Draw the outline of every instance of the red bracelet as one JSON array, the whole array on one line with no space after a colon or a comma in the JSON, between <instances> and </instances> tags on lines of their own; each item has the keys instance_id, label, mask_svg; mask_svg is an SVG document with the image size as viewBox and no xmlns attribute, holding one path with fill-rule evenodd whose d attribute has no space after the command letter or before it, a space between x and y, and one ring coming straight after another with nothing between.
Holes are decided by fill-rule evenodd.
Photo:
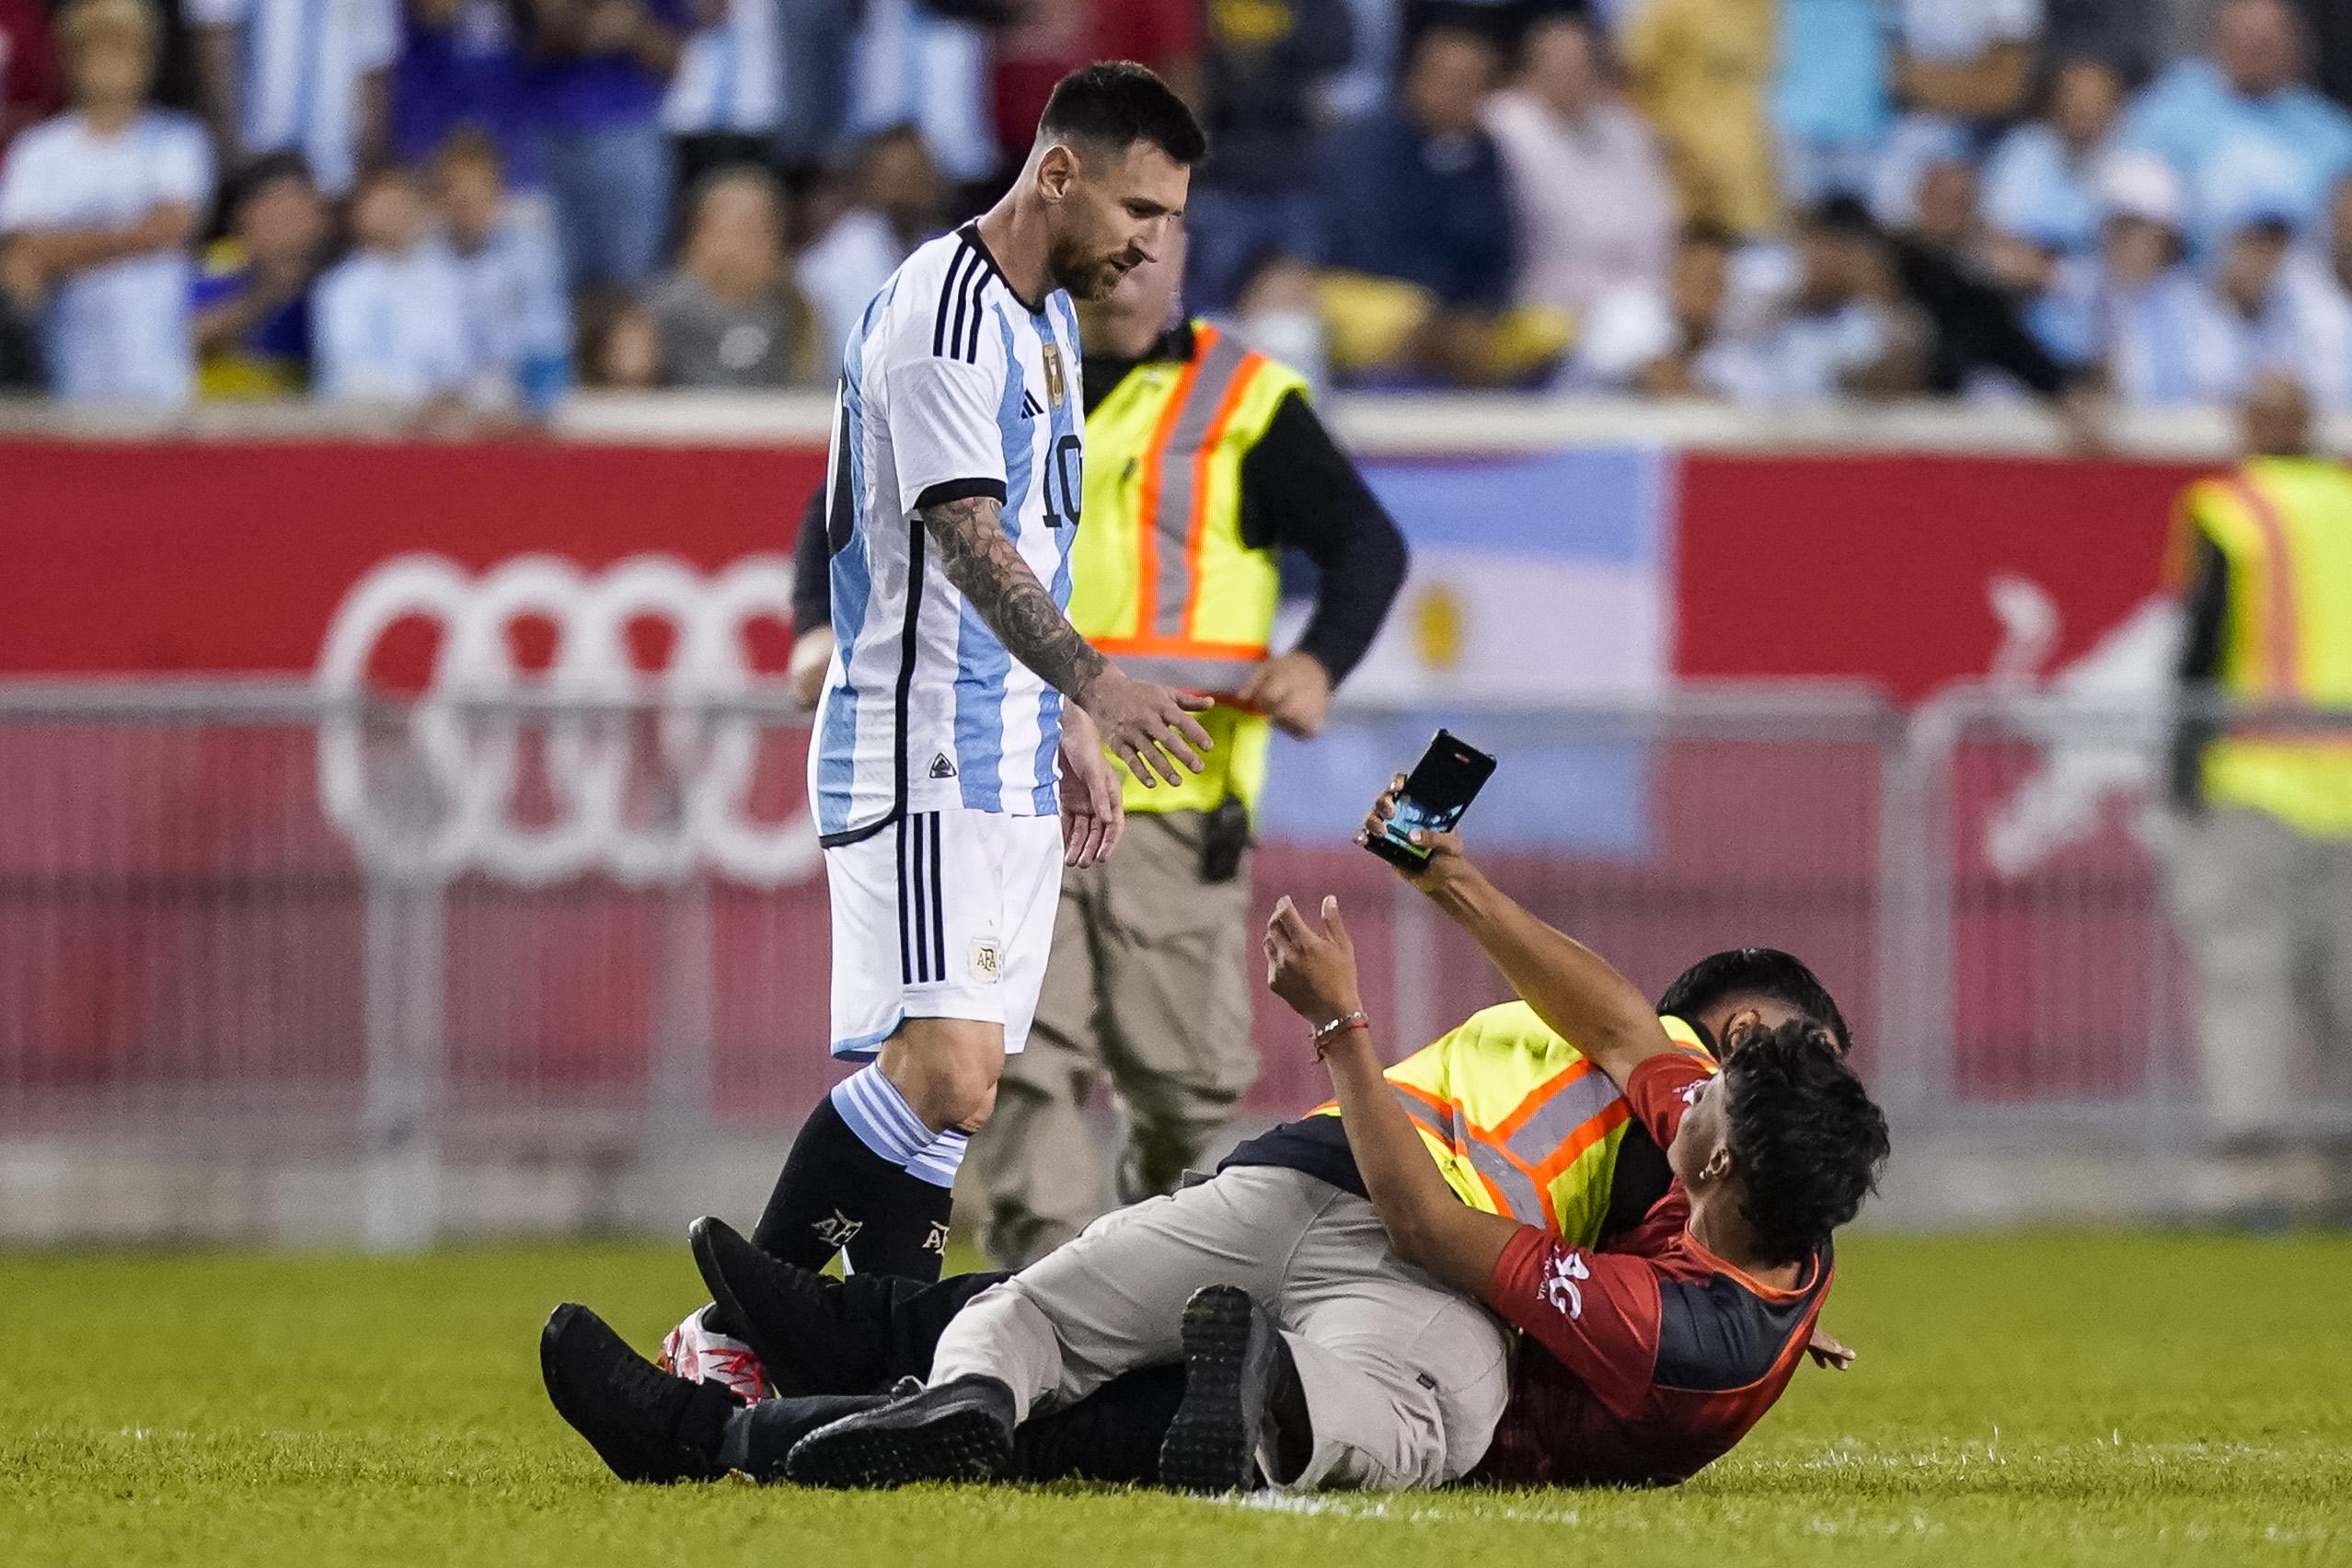
<instances>
[{"instance_id":1,"label":"red bracelet","mask_svg":"<svg viewBox=\"0 0 2352 1568\"><path fill-rule=\"evenodd\" d=\"M1360 1009L1346 1015L1331 1020L1314 1030L1310 1043L1315 1059L1319 1062L1324 1060L1329 1043L1339 1034L1354 1029L1369 1030L1368 1016Z\"/></svg>"}]
</instances>

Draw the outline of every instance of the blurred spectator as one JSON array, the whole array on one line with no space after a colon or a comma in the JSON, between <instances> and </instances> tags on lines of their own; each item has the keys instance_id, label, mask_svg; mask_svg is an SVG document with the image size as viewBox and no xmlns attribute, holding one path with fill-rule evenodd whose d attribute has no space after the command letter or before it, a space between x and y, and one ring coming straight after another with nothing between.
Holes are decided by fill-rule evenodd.
<instances>
[{"instance_id":1,"label":"blurred spectator","mask_svg":"<svg viewBox=\"0 0 2352 1568\"><path fill-rule=\"evenodd\" d=\"M17 133L55 113L63 102L63 80L58 66L45 11L38 0L0 0L0 156Z\"/></svg>"},{"instance_id":2,"label":"blurred spectator","mask_svg":"<svg viewBox=\"0 0 2352 1568\"><path fill-rule=\"evenodd\" d=\"M299 155L288 152L258 158L237 177L229 207L229 233L207 250L191 294L192 331L199 360L199 397L208 399L230 400L293 397L307 387L313 353L309 293L325 259L331 231L326 206Z\"/></svg>"},{"instance_id":3,"label":"blurred spectator","mask_svg":"<svg viewBox=\"0 0 2352 1568\"><path fill-rule=\"evenodd\" d=\"M432 237L432 213L416 175L396 165L364 174L352 197L352 253L323 277L314 294L316 386L323 398L402 405L432 415L456 409L473 373L466 337L464 288L448 252Z\"/></svg>"},{"instance_id":4,"label":"blurred spectator","mask_svg":"<svg viewBox=\"0 0 2352 1568\"><path fill-rule=\"evenodd\" d=\"M2044 119L2014 129L2000 142L1986 166L1982 184L1989 265L2000 282L2023 293L2037 294L2050 285L2056 265L2063 258L2091 254L2098 245L2100 223L2097 173L2121 106L2124 85L2116 69L2101 61L2079 58L2063 63L2053 76Z\"/></svg>"},{"instance_id":5,"label":"blurred spectator","mask_svg":"<svg viewBox=\"0 0 2352 1568\"><path fill-rule=\"evenodd\" d=\"M1516 231L1496 147L1478 120L1497 67L1496 52L1481 33L1440 27L1424 33L1412 47L1397 108L1377 112L1335 133L1326 146L1320 187L1324 259L1334 270L1320 288L1334 365L1343 370L1470 383L1503 383L1523 377L1556 360L1570 336L1563 323L1509 308L1517 259Z\"/></svg>"},{"instance_id":6,"label":"blurred spectator","mask_svg":"<svg viewBox=\"0 0 2352 1568\"><path fill-rule=\"evenodd\" d=\"M391 144L395 155L413 166L421 166L453 132L468 125L481 129L495 138L504 159L507 179L513 188L536 190L540 183L514 17L509 0L408 0L402 50L394 70L391 95Z\"/></svg>"},{"instance_id":7,"label":"blurred spectator","mask_svg":"<svg viewBox=\"0 0 2352 1568\"><path fill-rule=\"evenodd\" d=\"M1796 225L1793 252L1783 259L1761 251L1736 263L1725 306L1724 338L1698 361L1698 370L1712 389L1744 403L1816 402L1843 395L1882 397L1912 394L1923 385L1932 335L1929 324L1904 292L1893 246L1863 203L1852 197L1835 197L1807 212Z\"/></svg>"},{"instance_id":8,"label":"blurred spectator","mask_svg":"<svg viewBox=\"0 0 2352 1568\"><path fill-rule=\"evenodd\" d=\"M862 22L852 37L848 55L847 134L858 139L905 122L918 126L939 167L953 182L969 183L992 179L997 172L998 153L988 97L988 39L979 25L944 13L953 8L942 3L931 7L915 0L864 0ZM1032 124L1012 149L1015 156L1024 156L1035 130Z\"/></svg>"},{"instance_id":9,"label":"blurred spectator","mask_svg":"<svg viewBox=\"0 0 2352 1568\"><path fill-rule=\"evenodd\" d=\"M630 300L590 310L582 337L583 382L593 389L617 391L650 391L662 385L662 348L660 326L643 306Z\"/></svg>"},{"instance_id":10,"label":"blurred spectator","mask_svg":"<svg viewBox=\"0 0 2352 1568\"><path fill-rule=\"evenodd\" d=\"M635 286L651 275L659 263L672 190L671 156L658 119L663 95L682 52L686 0L524 0L524 52L542 170L554 205L568 282L573 292Z\"/></svg>"},{"instance_id":11,"label":"blurred spectator","mask_svg":"<svg viewBox=\"0 0 2352 1568\"><path fill-rule=\"evenodd\" d=\"M2168 160L2186 181L2191 241L2199 252L2210 252L2250 202L2286 202L2300 225L2318 216L2334 180L2352 166L2352 116L2299 81L2304 66L2295 16L2283 0L2221 0L2211 57L2183 60L2163 72L2126 111L2119 144L2155 153Z\"/></svg>"},{"instance_id":12,"label":"blurred spectator","mask_svg":"<svg viewBox=\"0 0 2352 1568\"><path fill-rule=\"evenodd\" d=\"M2023 111L2033 85L2044 0L1902 0L1896 17L1895 84L1904 111L1892 130L1870 194L1880 220L1899 228L1912 222L1921 182L1934 165L1975 159L1981 140Z\"/></svg>"},{"instance_id":13,"label":"blurred spectator","mask_svg":"<svg viewBox=\"0 0 2352 1568\"><path fill-rule=\"evenodd\" d=\"M192 271L189 250L212 194L213 165L202 128L193 121L147 106L162 23L149 0L74 0L58 21L73 109L22 133L11 146L0 176L0 288L28 317L38 317L51 389L67 398L174 403L189 397L194 375L186 312Z\"/></svg>"},{"instance_id":14,"label":"blurred spectator","mask_svg":"<svg viewBox=\"0 0 2352 1568\"><path fill-rule=\"evenodd\" d=\"M734 163L776 159L776 139L783 120L782 22L777 0L692 0L688 16L693 25L662 109L662 122L674 140L678 188L689 188L705 171Z\"/></svg>"},{"instance_id":15,"label":"blurred spectator","mask_svg":"<svg viewBox=\"0 0 2352 1568\"><path fill-rule=\"evenodd\" d=\"M2296 1063L2306 1038L2335 1070L2352 1057L2352 753L2340 728L2297 729L2280 721L2217 722L2198 703L2299 704L2341 715L2352 708L2352 477L2317 451L2305 392L2290 375L2258 378L2242 407L2244 459L2232 472L2193 484L2180 502L2168 577L2179 591L2187 628L2175 674L2185 701L2175 739L2172 791L2180 820L2171 841L2170 894L2194 974L2206 1114L2226 1154L2260 1155L2305 1117ZM2267 1202L2308 1202L2308 1191L2273 1169Z\"/></svg>"},{"instance_id":16,"label":"blurred spectator","mask_svg":"<svg viewBox=\"0 0 2352 1568\"><path fill-rule=\"evenodd\" d=\"M2076 366L2103 366L2110 390L2127 407L2174 407L2220 396L2231 378L2231 346L2205 286L2184 264L2185 194L2177 173L2151 154L2125 154L2109 161L2100 175L2099 190L2104 215L2097 256L2070 259L2058 264L2051 289L2035 309L2036 334L2056 357Z\"/></svg>"},{"instance_id":17,"label":"blurred spectator","mask_svg":"<svg viewBox=\"0 0 2352 1568\"><path fill-rule=\"evenodd\" d=\"M1932 395L1952 396L1989 388L2003 379L2046 398L2058 398L2068 390L2067 372L2027 330L2016 304L1989 280L1977 260L1980 239L1976 169L1964 160L1934 165L1920 183L1915 220L1895 241L1897 266L1906 294L1924 312L1931 329L1923 387Z\"/></svg>"},{"instance_id":18,"label":"blurred spectator","mask_svg":"<svg viewBox=\"0 0 2352 1568\"><path fill-rule=\"evenodd\" d=\"M2214 299L2230 340L2231 368L2221 392L2233 398L2266 373L2284 373L2294 377L2311 400L2329 409L2352 406L2352 306L2320 257L2298 248L2286 213L2259 215L2232 233L2224 245L2212 282Z\"/></svg>"},{"instance_id":19,"label":"blurred spectator","mask_svg":"<svg viewBox=\"0 0 2352 1568\"><path fill-rule=\"evenodd\" d=\"M1352 20L1345 0L1269 0L1254 6L1210 5L1204 66L1208 159L1195 174L1188 203L1189 265L1186 294L1199 305L1215 309L1234 298L1242 269L1269 247L1298 257L1311 254L1315 246L1314 179L1319 135L1318 90L1348 62L1355 42Z\"/></svg>"},{"instance_id":20,"label":"blurred spectator","mask_svg":"<svg viewBox=\"0 0 2352 1568\"><path fill-rule=\"evenodd\" d=\"M1765 104L1776 61L1775 0L1643 0L1626 21L1620 44L1631 74L1632 95L1665 141L1684 220L1718 224L1743 237L1763 235L1777 225L1779 202Z\"/></svg>"},{"instance_id":21,"label":"blurred spectator","mask_svg":"<svg viewBox=\"0 0 2352 1568\"><path fill-rule=\"evenodd\" d=\"M2036 48L2044 23L2044 0L1901 0L1895 75L1897 94L1908 110L1978 127L2010 119L2023 110L2033 83Z\"/></svg>"},{"instance_id":22,"label":"blurred spectator","mask_svg":"<svg viewBox=\"0 0 2352 1568\"><path fill-rule=\"evenodd\" d=\"M289 149L302 154L321 190L337 198L352 188L356 173L380 160L388 145L390 68L399 52L402 32L397 0L184 0L183 13L194 32L199 94L226 173L246 158Z\"/></svg>"},{"instance_id":23,"label":"blurred spectator","mask_svg":"<svg viewBox=\"0 0 2352 1568\"><path fill-rule=\"evenodd\" d=\"M1238 285L1231 315L1233 330L1251 349L1295 369L1317 394L1329 385L1330 372L1324 329L1319 311L1316 279L1312 269L1286 252L1269 248L1244 272Z\"/></svg>"},{"instance_id":24,"label":"blurred spectator","mask_svg":"<svg viewBox=\"0 0 2352 1568\"><path fill-rule=\"evenodd\" d=\"M1599 40L1588 22L1561 15L1539 21L1524 38L1522 66L1516 85L1488 100L1482 119L1500 151L1517 220L1521 260L1514 294L1521 303L1549 306L1581 317L1604 293L1624 284L1664 279L1675 233L1671 189L1656 142L1640 118L1621 101L1608 79Z\"/></svg>"},{"instance_id":25,"label":"blurred spectator","mask_svg":"<svg viewBox=\"0 0 2352 1568\"><path fill-rule=\"evenodd\" d=\"M1666 283L1637 282L1620 285L1597 300L1579 337L1573 382L1588 388L1667 397L1714 396L1727 391L1728 380L1708 363L1722 332L1736 242L1722 229L1694 225L1679 236Z\"/></svg>"},{"instance_id":26,"label":"blurred spectator","mask_svg":"<svg viewBox=\"0 0 2352 1568\"><path fill-rule=\"evenodd\" d=\"M796 283L815 312L823 367L827 375L838 373L844 350L868 304L914 248L947 228L946 188L918 131L903 125L876 134L861 148L852 178L852 203L804 250L796 268Z\"/></svg>"},{"instance_id":27,"label":"blurred spectator","mask_svg":"<svg viewBox=\"0 0 2352 1568\"><path fill-rule=\"evenodd\" d=\"M770 173L753 165L711 172L689 196L687 228L677 266L653 287L645 304L659 328L663 384L698 389L748 389L814 385L823 378L813 315L792 285L784 240L782 190Z\"/></svg>"},{"instance_id":28,"label":"blurred spectator","mask_svg":"<svg viewBox=\"0 0 2352 1568\"><path fill-rule=\"evenodd\" d=\"M1781 190L1793 201L1807 207L1834 195L1862 195L1870 190L1892 118L1889 50L1882 0L1781 0L1779 59L1771 100L1772 123L1778 134Z\"/></svg>"},{"instance_id":29,"label":"blurred spectator","mask_svg":"<svg viewBox=\"0 0 2352 1568\"><path fill-rule=\"evenodd\" d=\"M502 406L516 400L544 413L569 386L571 329L556 248L542 226L512 212L499 145L485 132L464 128L453 133L435 154L433 169L444 232L461 285L472 401L478 406Z\"/></svg>"},{"instance_id":30,"label":"blurred spectator","mask_svg":"<svg viewBox=\"0 0 2352 1568\"><path fill-rule=\"evenodd\" d=\"M1193 4L1138 4L1134 0L1021 0L993 40L993 120L999 146L1025 153L1055 86L1066 74L1096 60L1129 59L1150 67L1188 102L1201 102L1202 18ZM1268 11L1262 25L1274 26L1286 0L1263 0Z\"/></svg>"}]
</instances>

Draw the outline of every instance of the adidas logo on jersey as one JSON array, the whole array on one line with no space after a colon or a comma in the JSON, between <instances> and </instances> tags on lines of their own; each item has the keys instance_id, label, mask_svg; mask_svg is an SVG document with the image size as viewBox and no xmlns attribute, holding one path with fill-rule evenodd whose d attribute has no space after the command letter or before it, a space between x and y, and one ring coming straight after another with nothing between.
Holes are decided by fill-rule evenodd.
<instances>
[{"instance_id":1,"label":"adidas logo on jersey","mask_svg":"<svg viewBox=\"0 0 2352 1568\"><path fill-rule=\"evenodd\" d=\"M1043 409L1032 393L1024 390L1020 411L1022 419L1037 418L1044 412Z\"/></svg>"},{"instance_id":2,"label":"adidas logo on jersey","mask_svg":"<svg viewBox=\"0 0 2352 1568\"><path fill-rule=\"evenodd\" d=\"M958 778L958 771L953 763L943 752L936 755L928 768L928 777L934 780Z\"/></svg>"}]
</instances>

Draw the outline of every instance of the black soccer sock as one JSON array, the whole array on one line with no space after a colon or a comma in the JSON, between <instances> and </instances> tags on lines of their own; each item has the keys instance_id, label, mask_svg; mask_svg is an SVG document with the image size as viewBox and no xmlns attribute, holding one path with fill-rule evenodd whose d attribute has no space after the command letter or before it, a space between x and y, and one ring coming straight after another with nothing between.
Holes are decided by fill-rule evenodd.
<instances>
[{"instance_id":1,"label":"black soccer sock","mask_svg":"<svg viewBox=\"0 0 2352 1568\"><path fill-rule=\"evenodd\" d=\"M882 1404L880 1395L773 1398L732 1412L722 1438L713 1448L717 1464L763 1482L783 1481L786 1458L796 1442L822 1426Z\"/></svg>"},{"instance_id":2,"label":"black soccer sock","mask_svg":"<svg viewBox=\"0 0 2352 1568\"><path fill-rule=\"evenodd\" d=\"M910 1161L935 1171L937 1159L924 1129L875 1069L868 1068L846 1082L815 1109L799 1134L752 1239L768 1255L810 1270L822 1269L837 1251L847 1250L850 1267L859 1273L894 1274L931 1283L940 1276L951 1208L951 1188L907 1170ZM898 1136L894 1145L876 1134L876 1119L866 1111L887 1090L884 1111L905 1124L887 1129ZM862 1132L841 1109L846 1091ZM878 1152L875 1143L888 1143L888 1152Z\"/></svg>"}]
</instances>

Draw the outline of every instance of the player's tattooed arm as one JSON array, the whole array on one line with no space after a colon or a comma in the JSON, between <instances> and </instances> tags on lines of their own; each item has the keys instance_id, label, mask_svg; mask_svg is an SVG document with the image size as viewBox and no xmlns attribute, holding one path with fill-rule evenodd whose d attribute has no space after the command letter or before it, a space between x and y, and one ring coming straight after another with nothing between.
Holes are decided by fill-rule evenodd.
<instances>
[{"instance_id":1,"label":"player's tattooed arm","mask_svg":"<svg viewBox=\"0 0 2352 1568\"><path fill-rule=\"evenodd\" d=\"M1073 700L1079 700L1106 665L1104 658L1076 631L1001 526L1002 502L990 497L974 495L920 509L917 514L940 550L943 572L1018 660Z\"/></svg>"},{"instance_id":2,"label":"player's tattooed arm","mask_svg":"<svg viewBox=\"0 0 2352 1568\"><path fill-rule=\"evenodd\" d=\"M917 515L940 549L943 571L1014 656L1096 721L1102 741L1147 788L1157 780L1179 785L1186 771L1201 773L1211 737L1191 715L1210 707L1210 698L1128 677L1113 667L1073 628L1000 525L1002 502L986 497L966 497L918 509Z\"/></svg>"}]
</instances>

